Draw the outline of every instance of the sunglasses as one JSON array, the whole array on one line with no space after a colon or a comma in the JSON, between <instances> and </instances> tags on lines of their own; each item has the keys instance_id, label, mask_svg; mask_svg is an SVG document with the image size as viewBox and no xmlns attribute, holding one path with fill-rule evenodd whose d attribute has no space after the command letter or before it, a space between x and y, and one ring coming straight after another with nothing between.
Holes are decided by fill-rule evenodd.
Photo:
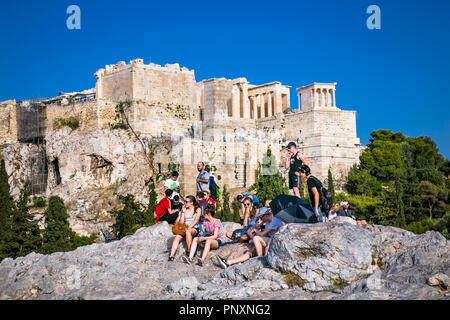
<instances>
[{"instance_id":1,"label":"sunglasses","mask_svg":"<svg viewBox=\"0 0 450 320\"><path fill-rule=\"evenodd\" d=\"M194 201L188 200L186 200L185 203L192 203Z\"/></svg>"},{"instance_id":2,"label":"sunglasses","mask_svg":"<svg viewBox=\"0 0 450 320\"><path fill-rule=\"evenodd\" d=\"M250 204L246 203L248 204L244 204L244 206L248 207L252 205Z\"/></svg>"}]
</instances>

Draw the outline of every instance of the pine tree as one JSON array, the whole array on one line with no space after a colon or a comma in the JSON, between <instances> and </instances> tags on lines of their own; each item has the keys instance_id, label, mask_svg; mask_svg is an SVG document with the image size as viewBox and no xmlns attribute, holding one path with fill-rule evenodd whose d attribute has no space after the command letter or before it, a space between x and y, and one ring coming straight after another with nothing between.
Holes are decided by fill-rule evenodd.
<instances>
[{"instance_id":1,"label":"pine tree","mask_svg":"<svg viewBox=\"0 0 450 320\"><path fill-rule=\"evenodd\" d=\"M11 225L12 235L10 242L10 256L15 258L20 256L24 256L32 252L38 252L42 245L42 239L40 229L37 221L35 221L33 215L29 213L27 186L25 186L22 190L20 198L15 207L12 217L12 221Z\"/></svg>"},{"instance_id":2,"label":"pine tree","mask_svg":"<svg viewBox=\"0 0 450 320\"><path fill-rule=\"evenodd\" d=\"M222 217L222 221L233 221L233 215L230 209L230 205L229 203L230 199L230 195L226 188L226 185L224 185L223 192L223 202Z\"/></svg>"},{"instance_id":3,"label":"pine tree","mask_svg":"<svg viewBox=\"0 0 450 320\"><path fill-rule=\"evenodd\" d=\"M285 179L280 172L275 158L272 154L270 147L269 147L263 160L263 163L259 169L257 181L250 187L249 191L256 190L256 195L259 200L264 204L267 200L271 200L277 196L283 194L289 194L289 190Z\"/></svg>"},{"instance_id":4,"label":"pine tree","mask_svg":"<svg viewBox=\"0 0 450 320\"><path fill-rule=\"evenodd\" d=\"M331 169L328 169L328 190L332 195L334 199L335 196L335 190L334 183L331 171Z\"/></svg>"},{"instance_id":5,"label":"pine tree","mask_svg":"<svg viewBox=\"0 0 450 320\"><path fill-rule=\"evenodd\" d=\"M236 200L232 202L233 218L234 216L233 221L239 223L240 221L240 215L241 203L238 201Z\"/></svg>"},{"instance_id":6,"label":"pine tree","mask_svg":"<svg viewBox=\"0 0 450 320\"><path fill-rule=\"evenodd\" d=\"M46 226L43 232L43 241L42 252L48 254L55 252L63 252L73 250L73 243L74 233L70 227L68 220L69 216L63 201L59 196L52 196L49 200L49 204L47 209L44 214Z\"/></svg>"},{"instance_id":7,"label":"pine tree","mask_svg":"<svg viewBox=\"0 0 450 320\"><path fill-rule=\"evenodd\" d=\"M115 223L111 226L116 237L120 239L128 235L135 234L133 233L138 229L134 226L138 225L137 217L141 214L140 207L135 201L134 195L129 194L125 196L120 195L118 196L124 205L124 207L120 210L113 210L111 213L116 219Z\"/></svg>"},{"instance_id":8,"label":"pine tree","mask_svg":"<svg viewBox=\"0 0 450 320\"><path fill-rule=\"evenodd\" d=\"M155 186L152 182L149 187L149 203L147 209L146 211L145 209L145 224L146 226L150 226L156 223L157 222L154 217L155 207L156 209L157 203L157 194L155 190Z\"/></svg>"},{"instance_id":9,"label":"pine tree","mask_svg":"<svg viewBox=\"0 0 450 320\"><path fill-rule=\"evenodd\" d=\"M5 166L5 161L2 159L0 163L0 261L10 255L10 251L9 244L10 243L12 234L11 229L11 218L12 214L13 202L12 198L10 194L10 187L8 181L8 177Z\"/></svg>"}]
</instances>

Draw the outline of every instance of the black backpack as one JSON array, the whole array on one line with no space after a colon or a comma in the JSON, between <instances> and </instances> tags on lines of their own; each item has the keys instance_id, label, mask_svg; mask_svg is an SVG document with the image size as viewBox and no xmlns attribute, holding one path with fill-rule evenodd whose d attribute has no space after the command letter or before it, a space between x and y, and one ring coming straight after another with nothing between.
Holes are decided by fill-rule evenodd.
<instances>
[{"instance_id":1,"label":"black backpack","mask_svg":"<svg viewBox=\"0 0 450 320\"><path fill-rule=\"evenodd\" d=\"M320 199L319 198L320 207L322 211L323 214L328 213L331 208L332 208L333 202L333 198L331 192L327 190L317 178L313 176L310 177L313 178L319 183L320 187L319 193Z\"/></svg>"},{"instance_id":2,"label":"black backpack","mask_svg":"<svg viewBox=\"0 0 450 320\"><path fill-rule=\"evenodd\" d=\"M216 202L220 194L219 188L215 181L215 178L213 177L211 177L210 181L210 185L209 187L210 191L210 195L213 200Z\"/></svg>"}]
</instances>

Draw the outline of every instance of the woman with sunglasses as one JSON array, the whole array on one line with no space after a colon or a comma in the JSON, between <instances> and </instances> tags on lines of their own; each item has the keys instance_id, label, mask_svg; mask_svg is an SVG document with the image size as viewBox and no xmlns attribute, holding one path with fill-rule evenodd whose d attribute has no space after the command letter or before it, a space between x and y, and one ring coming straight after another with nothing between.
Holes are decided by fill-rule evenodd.
<instances>
[{"instance_id":1,"label":"woman with sunglasses","mask_svg":"<svg viewBox=\"0 0 450 320\"><path fill-rule=\"evenodd\" d=\"M201 211L196 200L194 196L190 195L185 198L185 203L180 214L175 222L183 222L187 226L186 231L185 237L187 246L189 252L193 239L197 233L197 229L195 228L199 221L201 215ZM173 262L175 253L178 248L179 244L183 237L180 235L176 235L173 241L170 255L168 260Z\"/></svg>"},{"instance_id":2,"label":"woman with sunglasses","mask_svg":"<svg viewBox=\"0 0 450 320\"><path fill-rule=\"evenodd\" d=\"M245 242L249 240L250 239L246 233L250 226L255 224L254 219L257 213L257 210L253 205L251 198L246 198L244 201L244 212L243 217L241 217L240 223L242 224L244 228L235 230L233 231L227 232L226 235L228 238L233 240L233 233L235 239L239 238L238 242Z\"/></svg>"}]
</instances>

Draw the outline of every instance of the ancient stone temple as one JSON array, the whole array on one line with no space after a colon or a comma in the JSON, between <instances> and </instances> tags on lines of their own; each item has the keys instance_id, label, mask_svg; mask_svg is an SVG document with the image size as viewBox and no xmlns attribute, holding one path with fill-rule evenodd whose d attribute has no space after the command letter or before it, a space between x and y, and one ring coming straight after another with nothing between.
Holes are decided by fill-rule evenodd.
<instances>
[{"instance_id":1,"label":"ancient stone temple","mask_svg":"<svg viewBox=\"0 0 450 320\"><path fill-rule=\"evenodd\" d=\"M290 109L290 87L279 82L274 82L258 85L251 84L246 78L228 79L222 78L197 81L194 72L177 64L157 65L153 63L144 64L142 59L135 59L127 64L123 61L98 70L95 74L97 81L95 88L80 92L62 93L57 97L35 101L21 101L9 100L0 103L0 144L4 145L30 142L35 137L27 132L21 121L37 110L45 123L38 127L38 136L47 140L48 179L50 190L44 191L51 194L52 190L69 179L74 179L82 168L66 172L63 166L70 160L58 159L49 155L52 149L49 143L52 132L57 129L56 123L62 119L76 118L79 124L77 130L88 133L98 129L111 129L111 124L117 121L117 106L119 102L132 101L130 107L125 110L130 126L137 135L159 136L163 135L173 137L174 144L169 154L155 154L155 160L162 171L167 170L169 162L176 164L180 172L180 180L187 194L195 192L196 163L200 161L210 164L220 186L226 185L230 188L247 188L254 183L259 165L264 161L263 157L269 146L278 161L277 165L284 171L285 147L289 141L295 141L311 164L312 174L325 181L330 168L338 188L352 166L359 161L360 143L356 133L355 111L340 110L336 102L336 83L314 83L298 88L298 109ZM95 171L96 180L112 184L118 179L126 179L126 173L118 171L113 159L100 156L93 151L85 156L91 167L101 168ZM105 175L99 175L106 166ZM98 149L107 147L97 144Z\"/></svg>"}]
</instances>

